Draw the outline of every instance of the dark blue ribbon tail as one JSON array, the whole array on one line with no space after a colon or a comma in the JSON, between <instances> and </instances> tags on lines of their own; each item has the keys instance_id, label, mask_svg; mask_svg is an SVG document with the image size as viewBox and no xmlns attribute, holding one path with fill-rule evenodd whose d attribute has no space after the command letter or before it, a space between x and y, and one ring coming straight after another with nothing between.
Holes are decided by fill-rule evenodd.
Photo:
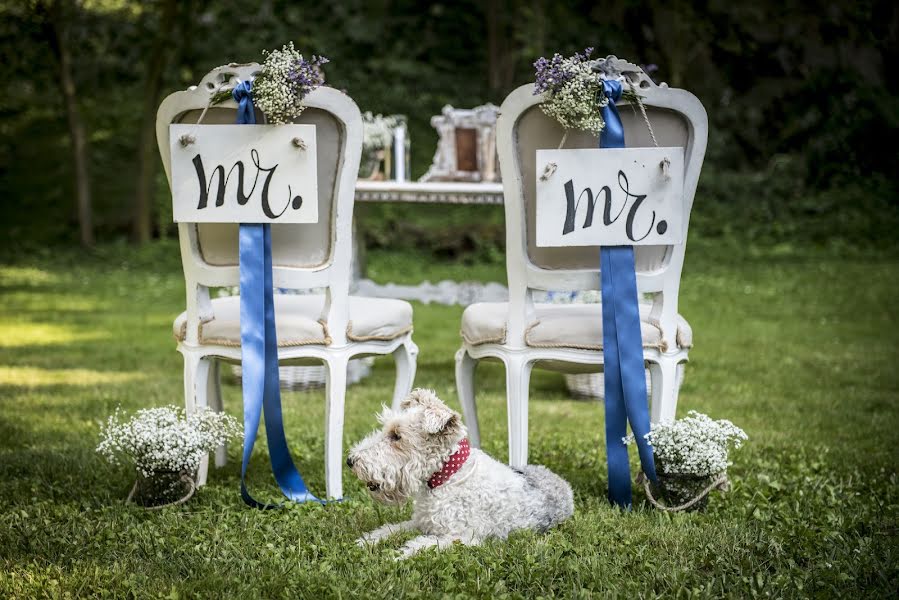
<instances>
[{"instance_id":1,"label":"dark blue ribbon tail","mask_svg":"<svg viewBox=\"0 0 899 600\"><path fill-rule=\"evenodd\" d=\"M600 248L602 316L603 328L604 379L606 423L605 427L610 501L623 508L630 508L632 501L629 460L625 438L629 421L637 443L642 469L651 482L656 483L656 476L652 448L644 436L649 432L650 424L643 353L643 347L633 246L610 246ZM619 81L602 81L608 103L602 109L605 126L600 135L600 148L625 148L624 130L615 102L621 98L622 87Z\"/></svg>"},{"instance_id":2,"label":"dark blue ribbon tail","mask_svg":"<svg viewBox=\"0 0 899 600\"><path fill-rule=\"evenodd\" d=\"M240 311L242 377L244 411L244 441L241 471L241 497L248 506L263 509L278 508L281 504L264 504L257 501L250 495L246 485L246 475L261 419L264 415L266 433L273 473L282 492L287 498L296 502L324 502L311 494L291 457L285 436L279 384L278 352L273 292L270 224L242 224L239 229ZM233 91L233 97L238 104L238 124L255 124L255 112L251 94L252 82L242 82Z\"/></svg>"}]
</instances>

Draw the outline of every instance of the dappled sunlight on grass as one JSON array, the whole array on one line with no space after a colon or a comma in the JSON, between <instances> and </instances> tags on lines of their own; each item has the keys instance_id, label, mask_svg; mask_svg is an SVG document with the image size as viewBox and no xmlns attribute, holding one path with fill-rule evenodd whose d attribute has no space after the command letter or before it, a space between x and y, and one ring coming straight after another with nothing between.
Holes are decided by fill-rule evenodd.
<instances>
[{"instance_id":1,"label":"dappled sunlight on grass","mask_svg":"<svg viewBox=\"0 0 899 600\"><path fill-rule=\"evenodd\" d=\"M104 384L115 384L139 381L147 377L144 373L136 372L99 371L79 368L65 369L50 369L30 367L13 367L0 365L0 385L7 385L21 387L33 387L54 385L90 386Z\"/></svg>"},{"instance_id":2,"label":"dappled sunlight on grass","mask_svg":"<svg viewBox=\"0 0 899 600\"><path fill-rule=\"evenodd\" d=\"M47 346L104 339L108 336L101 331L85 331L81 328L64 325L36 322L10 322L6 320L0 320L0 348L13 348L29 346Z\"/></svg>"}]
</instances>

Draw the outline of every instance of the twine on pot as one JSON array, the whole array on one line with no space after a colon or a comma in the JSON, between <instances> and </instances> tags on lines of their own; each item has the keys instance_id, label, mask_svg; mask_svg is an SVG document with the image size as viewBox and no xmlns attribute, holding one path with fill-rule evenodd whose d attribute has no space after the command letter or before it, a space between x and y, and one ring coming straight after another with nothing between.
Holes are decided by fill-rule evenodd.
<instances>
[{"instance_id":1,"label":"twine on pot","mask_svg":"<svg viewBox=\"0 0 899 600\"><path fill-rule=\"evenodd\" d=\"M637 474L636 482L643 485L647 498L654 507L665 512L680 512L688 509L700 501L716 488L724 492L730 490L730 483L727 477L726 473L722 472L704 489L695 497L687 502L678 506L670 507L663 505L653 496L648 478L641 472Z\"/></svg>"},{"instance_id":2,"label":"twine on pot","mask_svg":"<svg viewBox=\"0 0 899 600\"><path fill-rule=\"evenodd\" d=\"M167 507L180 505L188 501L196 492L196 485L192 477L185 473L180 476L179 481L185 483L189 486L188 492L182 497L172 502L154 506L143 506L141 507L147 510L158 510ZM135 482L125 502L126 504L132 502L135 494L139 487L139 479L135 481Z\"/></svg>"}]
</instances>

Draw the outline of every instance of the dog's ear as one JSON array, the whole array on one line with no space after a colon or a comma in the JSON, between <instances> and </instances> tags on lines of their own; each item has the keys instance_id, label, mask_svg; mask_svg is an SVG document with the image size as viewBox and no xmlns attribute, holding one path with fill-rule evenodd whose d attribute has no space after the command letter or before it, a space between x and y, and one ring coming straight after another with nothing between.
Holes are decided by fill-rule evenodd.
<instances>
[{"instance_id":1,"label":"dog's ear","mask_svg":"<svg viewBox=\"0 0 899 600\"><path fill-rule=\"evenodd\" d=\"M430 407L445 406L439 399L434 391L422 388L418 388L411 391L408 396L401 401L400 406L401 410L406 410L414 406Z\"/></svg>"},{"instance_id":2,"label":"dog's ear","mask_svg":"<svg viewBox=\"0 0 899 600\"><path fill-rule=\"evenodd\" d=\"M382 409L380 413L376 416L377 420L380 425L384 425L388 421L397 416L397 413L395 412L389 407L383 404L382 405Z\"/></svg>"},{"instance_id":3,"label":"dog's ear","mask_svg":"<svg viewBox=\"0 0 899 600\"><path fill-rule=\"evenodd\" d=\"M424 428L430 435L453 435L458 433L461 427L461 419L460 415L444 406L434 408L426 408L423 413L424 417Z\"/></svg>"}]
</instances>

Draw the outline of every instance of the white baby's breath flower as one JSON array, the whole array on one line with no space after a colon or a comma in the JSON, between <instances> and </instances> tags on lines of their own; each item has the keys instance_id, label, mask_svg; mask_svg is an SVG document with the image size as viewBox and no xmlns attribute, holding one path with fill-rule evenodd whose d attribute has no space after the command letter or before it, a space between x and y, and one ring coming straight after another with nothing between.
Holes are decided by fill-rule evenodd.
<instances>
[{"instance_id":1,"label":"white baby's breath flower","mask_svg":"<svg viewBox=\"0 0 899 600\"><path fill-rule=\"evenodd\" d=\"M691 410L687 417L668 423L655 423L645 437L652 446L655 457L664 473L676 473L709 476L724 472L730 464L728 457L729 447L739 448L748 437L744 431L728 420L713 420L706 415ZM635 440L633 435L624 438L625 443L630 443Z\"/></svg>"},{"instance_id":2,"label":"white baby's breath flower","mask_svg":"<svg viewBox=\"0 0 899 600\"><path fill-rule=\"evenodd\" d=\"M305 108L304 99L307 94L324 84L324 77L321 67L329 61L324 57L314 55L307 61L290 42L280 50L264 51L266 57L260 73L253 82L253 101L265 114L270 123L283 124L290 122L302 113Z\"/></svg>"},{"instance_id":3,"label":"white baby's breath flower","mask_svg":"<svg viewBox=\"0 0 899 600\"><path fill-rule=\"evenodd\" d=\"M195 411L185 417L183 409L170 406L138 410L134 418L123 422L118 408L101 429L101 440L96 450L114 464L121 464L123 459L133 462L137 470L146 477L150 477L153 473L165 471L192 471L196 469L205 455L229 440L242 436L241 425L231 416L206 409Z\"/></svg>"},{"instance_id":4,"label":"white baby's breath flower","mask_svg":"<svg viewBox=\"0 0 899 600\"><path fill-rule=\"evenodd\" d=\"M542 111L549 116L555 118L565 129L578 129L593 133L598 134L604 129L605 123L600 109L608 103L596 74L592 72L586 63L579 63L571 67L574 75L572 79L566 83L560 91L554 94L546 101L541 104Z\"/></svg>"},{"instance_id":5,"label":"white baby's breath flower","mask_svg":"<svg viewBox=\"0 0 899 600\"><path fill-rule=\"evenodd\" d=\"M551 59L541 58L534 63L536 70L536 78L535 93L546 94L547 98L541 104L541 108L545 114L555 119L566 129L579 129L598 135L606 126L600 110L608 103L599 77L592 69L587 59L594 49L588 48L582 53L565 58L556 53Z\"/></svg>"}]
</instances>

